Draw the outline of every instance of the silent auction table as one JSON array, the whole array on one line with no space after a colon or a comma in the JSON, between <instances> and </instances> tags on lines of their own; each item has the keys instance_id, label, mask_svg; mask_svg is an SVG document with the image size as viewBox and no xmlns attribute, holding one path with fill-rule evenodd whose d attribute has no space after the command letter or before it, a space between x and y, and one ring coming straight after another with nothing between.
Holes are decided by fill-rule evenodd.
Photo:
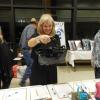
<instances>
[{"instance_id":1,"label":"silent auction table","mask_svg":"<svg viewBox=\"0 0 100 100\"><path fill-rule=\"evenodd\" d=\"M75 67L75 61L80 60L84 61L89 60L91 60L91 55L92 51L87 51L79 50L81 51L77 50L75 51L69 50L67 52L66 58L66 62L67 62L71 65L73 66L71 67Z\"/></svg>"},{"instance_id":2,"label":"silent auction table","mask_svg":"<svg viewBox=\"0 0 100 100\"><path fill-rule=\"evenodd\" d=\"M91 95L91 99L88 100L95 100L94 96L95 95L90 93L95 93L96 89L95 88L95 83L99 81L100 83L100 79L92 79L90 80L75 81L73 82L67 82L63 84L58 84L42 85L33 86L21 87L6 89L4 89L0 90L0 100L77 100L77 99L73 93L77 93L77 90L78 86L85 86L85 91L89 93Z\"/></svg>"}]
</instances>

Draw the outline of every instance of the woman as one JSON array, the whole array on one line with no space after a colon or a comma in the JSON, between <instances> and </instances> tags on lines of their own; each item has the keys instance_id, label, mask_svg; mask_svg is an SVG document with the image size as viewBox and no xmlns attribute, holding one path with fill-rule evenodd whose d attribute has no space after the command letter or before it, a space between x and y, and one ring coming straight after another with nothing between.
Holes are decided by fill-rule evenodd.
<instances>
[{"instance_id":1,"label":"woman","mask_svg":"<svg viewBox=\"0 0 100 100\"><path fill-rule=\"evenodd\" d=\"M55 26L53 18L52 19L51 15L47 14L43 14L40 19L38 23L38 25L37 29L38 33L34 34L33 37L34 38L31 38L28 42L29 47L30 47L34 48L32 50L32 56L34 60L32 68L32 73L30 79L30 84L33 85L39 85L52 84L57 83L57 69L55 65L51 65L53 66L49 65L48 66L46 65L40 65L38 61L38 56L36 52L38 49L45 48L51 48L56 47L60 45L60 40L58 36L59 35L55 35ZM53 38L55 39L52 39ZM45 51L44 52L45 54Z\"/></svg>"}]
</instances>

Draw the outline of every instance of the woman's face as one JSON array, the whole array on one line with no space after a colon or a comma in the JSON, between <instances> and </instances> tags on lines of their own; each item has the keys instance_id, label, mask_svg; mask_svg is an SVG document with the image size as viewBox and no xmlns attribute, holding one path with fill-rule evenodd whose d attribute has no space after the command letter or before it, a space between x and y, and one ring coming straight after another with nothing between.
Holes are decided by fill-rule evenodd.
<instances>
[{"instance_id":1,"label":"woman's face","mask_svg":"<svg viewBox=\"0 0 100 100\"><path fill-rule=\"evenodd\" d=\"M50 35L51 31L52 33L53 24L49 22L44 22L42 27L43 29L44 34Z\"/></svg>"}]
</instances>

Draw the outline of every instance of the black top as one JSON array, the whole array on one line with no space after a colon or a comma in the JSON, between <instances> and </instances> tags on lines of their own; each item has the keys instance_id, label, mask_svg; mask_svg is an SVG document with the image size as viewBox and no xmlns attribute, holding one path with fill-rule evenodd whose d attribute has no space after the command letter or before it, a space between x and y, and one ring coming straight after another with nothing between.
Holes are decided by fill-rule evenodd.
<instances>
[{"instance_id":1,"label":"black top","mask_svg":"<svg viewBox=\"0 0 100 100\"><path fill-rule=\"evenodd\" d=\"M58 35L55 35L51 40L51 42L47 44L43 44L41 43L35 46L32 50L32 54L33 62L32 71L31 75L30 80L31 85L39 85L52 84L57 83L57 69L55 65L49 65L51 66L47 65L49 66L41 65L38 63L38 56L36 52L38 50L42 48L46 49L49 48L53 48L61 46L60 45L60 40ZM47 53L45 50L44 53Z\"/></svg>"}]
</instances>

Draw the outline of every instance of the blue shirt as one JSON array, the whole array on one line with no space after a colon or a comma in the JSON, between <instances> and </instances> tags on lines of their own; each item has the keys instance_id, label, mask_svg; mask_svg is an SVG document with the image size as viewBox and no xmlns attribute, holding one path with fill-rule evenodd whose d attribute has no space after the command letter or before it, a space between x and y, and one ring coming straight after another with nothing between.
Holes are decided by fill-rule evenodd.
<instances>
[{"instance_id":1,"label":"blue shirt","mask_svg":"<svg viewBox=\"0 0 100 100\"><path fill-rule=\"evenodd\" d=\"M33 36L31 35L35 34L35 29L32 24L30 24L26 26L23 31L20 39L19 45L21 49L29 49L28 44L28 40Z\"/></svg>"}]
</instances>

